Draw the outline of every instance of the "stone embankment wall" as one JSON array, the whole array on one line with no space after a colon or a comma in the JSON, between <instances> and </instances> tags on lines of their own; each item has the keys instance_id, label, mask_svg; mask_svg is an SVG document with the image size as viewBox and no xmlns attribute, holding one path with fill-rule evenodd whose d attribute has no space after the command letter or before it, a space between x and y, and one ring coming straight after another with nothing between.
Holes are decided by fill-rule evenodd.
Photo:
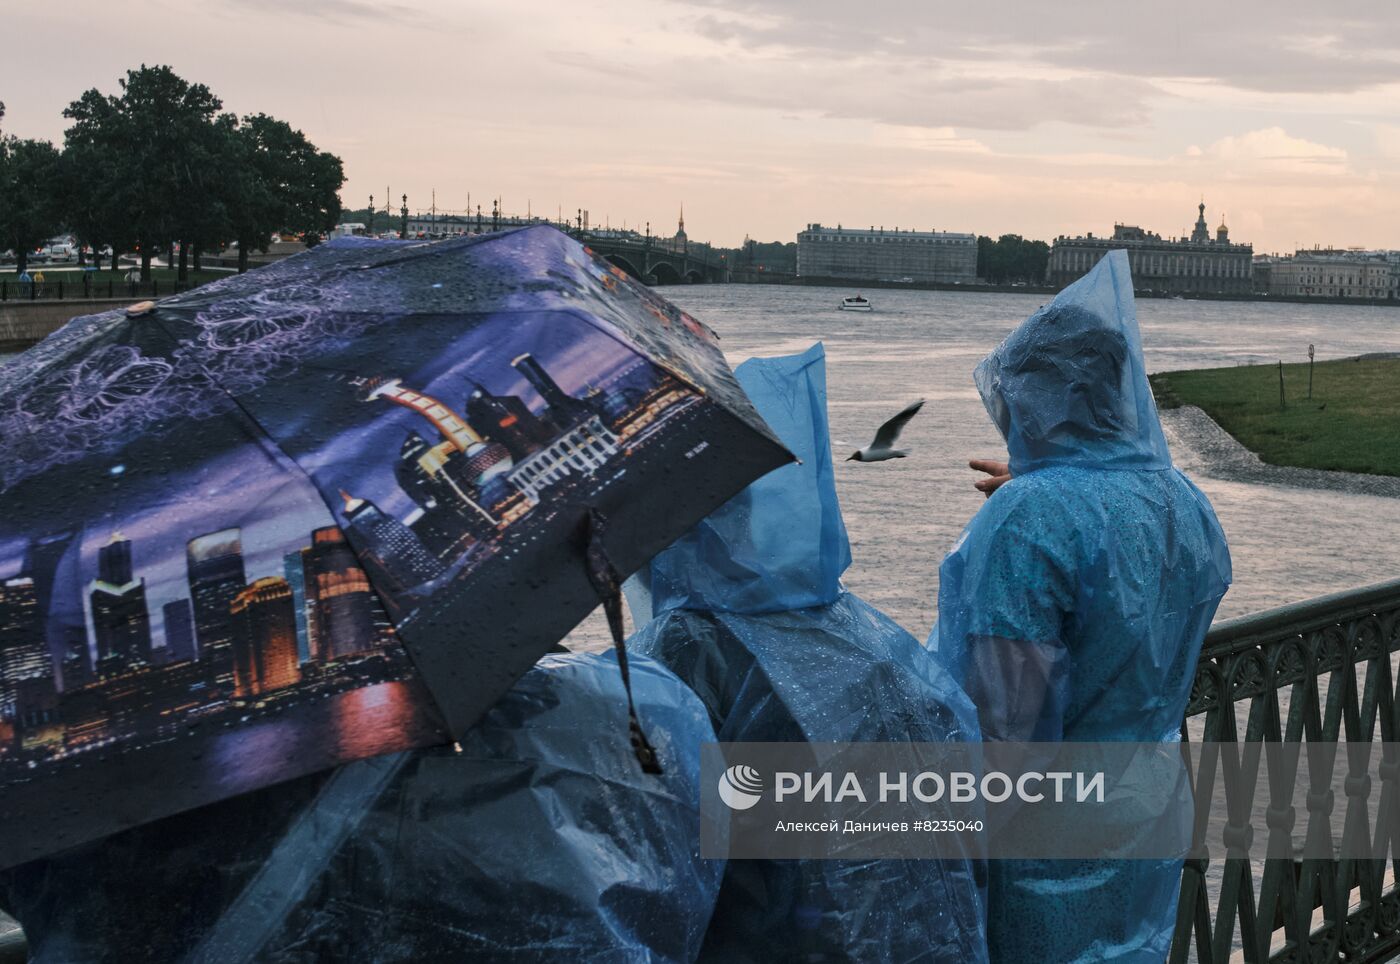
<instances>
[{"instance_id":1,"label":"stone embankment wall","mask_svg":"<svg viewBox=\"0 0 1400 964\"><path fill-rule=\"evenodd\" d=\"M0 302L0 354L22 351L62 327L72 318L104 312L132 304L141 299L123 298L122 299Z\"/></svg>"}]
</instances>

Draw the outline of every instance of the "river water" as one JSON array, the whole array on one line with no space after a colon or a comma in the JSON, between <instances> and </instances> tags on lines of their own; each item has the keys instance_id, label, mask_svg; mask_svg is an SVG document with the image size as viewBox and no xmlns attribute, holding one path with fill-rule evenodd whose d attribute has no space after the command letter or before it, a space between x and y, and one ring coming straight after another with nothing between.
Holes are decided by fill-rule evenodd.
<instances>
[{"instance_id":1,"label":"river water","mask_svg":"<svg viewBox=\"0 0 1400 964\"><path fill-rule=\"evenodd\" d=\"M854 558L846 584L923 639L934 620L938 565L984 497L973 489L968 457L1004 455L1004 448L973 387L971 370L1008 332L1046 299L1038 295L886 290L867 292L877 309L869 314L837 311L839 299L855 291L818 287L719 285L663 288L659 292L717 329L731 365L752 356L795 353L820 340L828 355L829 409L834 452L838 460L867 441L882 421L915 397L929 400L902 437L912 453L908 459L876 464L836 461L837 482ZM1220 617L1234 616L1400 575L1394 548L1400 541L1400 499L1215 480L1182 452L1177 459L1212 501L1230 541L1236 581L1219 610ZM1138 306L1149 371L1304 361L1311 342L1321 360L1377 351L1400 351L1400 308L1143 299ZM578 629L575 642L596 645L601 636L596 618Z\"/></svg>"}]
</instances>

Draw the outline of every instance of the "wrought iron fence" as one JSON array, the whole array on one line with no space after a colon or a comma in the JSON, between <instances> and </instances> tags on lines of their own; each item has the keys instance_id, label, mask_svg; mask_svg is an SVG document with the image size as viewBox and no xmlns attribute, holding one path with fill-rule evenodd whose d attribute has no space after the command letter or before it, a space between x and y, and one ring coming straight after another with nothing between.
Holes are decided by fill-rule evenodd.
<instances>
[{"instance_id":1,"label":"wrought iron fence","mask_svg":"<svg viewBox=\"0 0 1400 964\"><path fill-rule=\"evenodd\" d=\"M34 281L0 280L0 301L77 300L112 298L156 298L186 291L197 286L192 282L163 281L154 279L148 282L130 281L112 279L94 280L84 273L80 281L62 279Z\"/></svg>"},{"instance_id":2,"label":"wrought iron fence","mask_svg":"<svg viewBox=\"0 0 1400 964\"><path fill-rule=\"evenodd\" d=\"M1400 580L1218 623L1208 634L1198 666L1184 728L1187 740L1254 743L1395 743L1400 737L1395 653L1400 650ZM1170 962L1180 964L1192 955L1203 964L1242 959L1247 962L1374 962L1400 956L1400 841L1388 839L1378 822L1371 859L1296 860L1285 857L1198 856L1186 861ZM1293 854L1295 821L1301 829L1311 817L1325 820L1335 806L1344 807L1348 821L1378 799L1383 807L1395 807L1400 789L1400 761L1393 746L1383 749L1376 783L1363 771L1347 773L1345 801L1309 786L1306 814L1299 820L1292 805L1293 787L1271 787L1265 828L1250 826L1248 800L1229 801L1226 839L1247 840L1256 832L1269 835L1270 853ZM1211 792L1211 787L1196 786L1197 794Z\"/></svg>"}]
</instances>

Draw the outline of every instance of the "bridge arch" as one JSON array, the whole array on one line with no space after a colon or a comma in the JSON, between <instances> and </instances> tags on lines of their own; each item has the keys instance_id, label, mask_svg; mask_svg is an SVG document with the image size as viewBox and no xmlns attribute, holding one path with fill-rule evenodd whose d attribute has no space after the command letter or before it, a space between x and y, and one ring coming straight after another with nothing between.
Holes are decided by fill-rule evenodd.
<instances>
[{"instance_id":1,"label":"bridge arch","mask_svg":"<svg viewBox=\"0 0 1400 964\"><path fill-rule=\"evenodd\" d=\"M682 283L683 279L679 271L669 262L663 261L651 264L651 273L655 280L655 284L660 285L677 284Z\"/></svg>"},{"instance_id":2,"label":"bridge arch","mask_svg":"<svg viewBox=\"0 0 1400 964\"><path fill-rule=\"evenodd\" d=\"M703 272L698 269L692 269L687 272L684 279L686 283L692 284L705 282L707 280Z\"/></svg>"},{"instance_id":3,"label":"bridge arch","mask_svg":"<svg viewBox=\"0 0 1400 964\"><path fill-rule=\"evenodd\" d=\"M640 281L644 281L645 275L635 265L631 260L620 255L614 254L609 254L604 257L609 263L625 272L634 279Z\"/></svg>"}]
</instances>

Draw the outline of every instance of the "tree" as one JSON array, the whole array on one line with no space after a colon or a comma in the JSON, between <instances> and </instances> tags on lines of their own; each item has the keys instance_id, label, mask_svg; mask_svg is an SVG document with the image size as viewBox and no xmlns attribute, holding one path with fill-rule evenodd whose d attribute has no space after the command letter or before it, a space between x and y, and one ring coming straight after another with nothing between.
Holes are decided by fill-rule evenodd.
<instances>
[{"instance_id":1,"label":"tree","mask_svg":"<svg viewBox=\"0 0 1400 964\"><path fill-rule=\"evenodd\" d=\"M96 253L106 244L112 248L112 270L117 272L120 255L135 243L125 208L127 186L121 178L119 119L113 101L90 89L64 111L64 116L75 122L65 133L65 146L60 167L59 194L64 219L81 243L90 244Z\"/></svg>"},{"instance_id":2,"label":"tree","mask_svg":"<svg viewBox=\"0 0 1400 964\"><path fill-rule=\"evenodd\" d=\"M978 275L984 281L995 284L1016 281L1039 283L1044 281L1049 255L1049 246L1045 242L1027 240L1018 235L1007 234L994 241L986 236L978 236Z\"/></svg>"},{"instance_id":3,"label":"tree","mask_svg":"<svg viewBox=\"0 0 1400 964\"><path fill-rule=\"evenodd\" d=\"M312 235L333 228L340 215L339 191L344 182L343 167L339 157L317 150L302 132L273 117L259 114L246 116L238 126L225 169L230 173L225 184L225 203L239 248L239 271L247 271L250 250L266 251L272 233L283 230Z\"/></svg>"},{"instance_id":4,"label":"tree","mask_svg":"<svg viewBox=\"0 0 1400 964\"><path fill-rule=\"evenodd\" d=\"M86 158L100 157L110 162L97 189L108 192L101 224L110 231L111 214L118 211L127 226L125 233L141 250L141 280L149 280L152 254L207 224L214 199L215 174L207 165L218 152L218 138L213 121L222 103L205 85L186 82L166 66L148 67L144 64L121 81L121 96L104 96L95 89L87 91L64 112L75 123L66 134L69 146L83 145Z\"/></svg>"},{"instance_id":5,"label":"tree","mask_svg":"<svg viewBox=\"0 0 1400 964\"><path fill-rule=\"evenodd\" d=\"M23 274L27 268L29 253L59 230L60 220L54 189L59 167L59 151L47 141L0 136L0 248L13 248L17 258L17 273Z\"/></svg>"}]
</instances>

